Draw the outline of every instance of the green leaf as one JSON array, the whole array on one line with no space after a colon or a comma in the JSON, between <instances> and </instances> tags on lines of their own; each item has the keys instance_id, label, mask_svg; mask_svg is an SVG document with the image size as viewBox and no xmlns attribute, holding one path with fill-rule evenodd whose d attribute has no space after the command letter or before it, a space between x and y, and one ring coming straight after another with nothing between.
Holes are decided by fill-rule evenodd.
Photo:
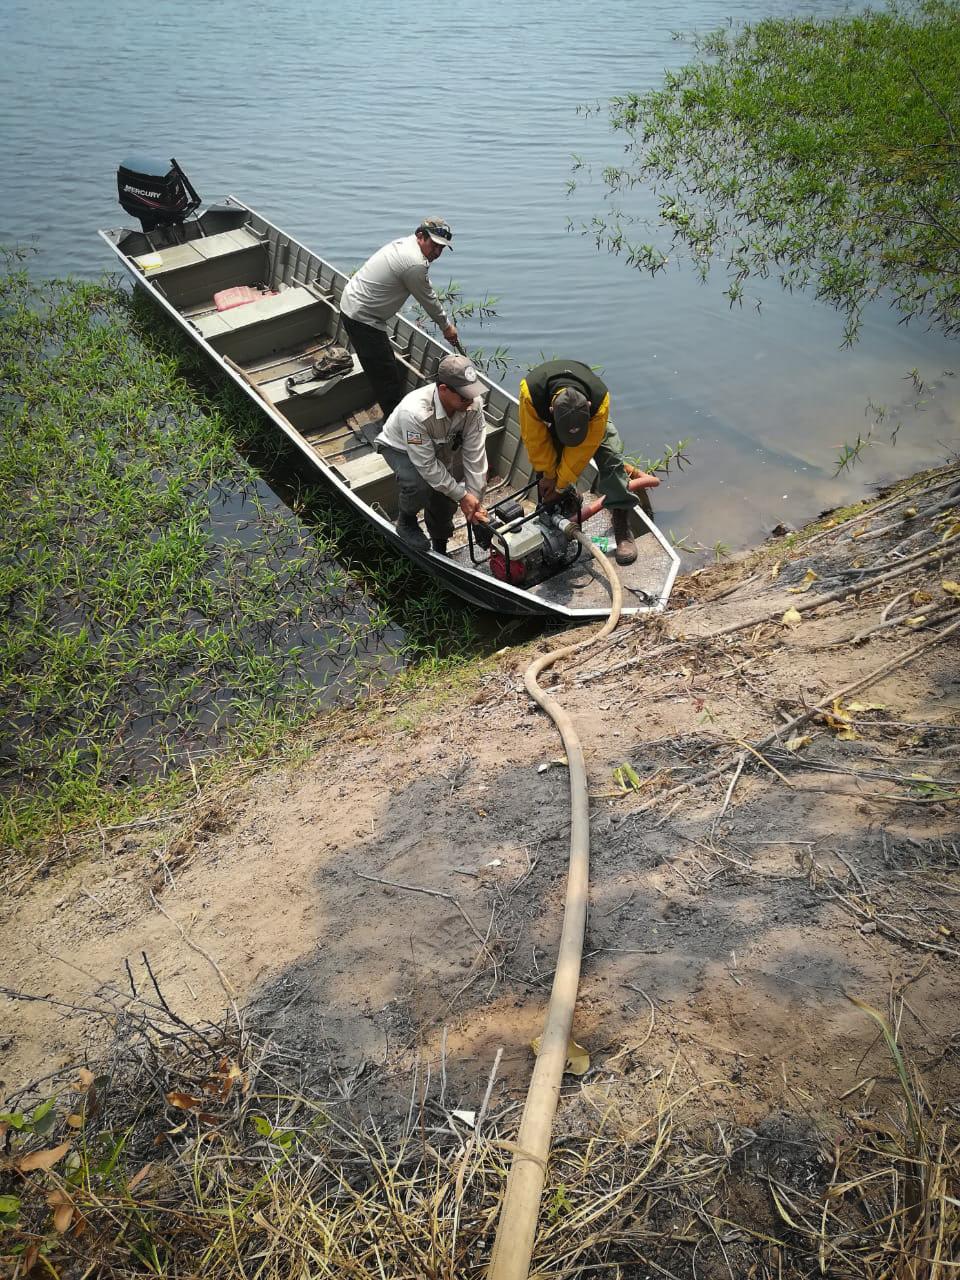
<instances>
[{"instance_id":1,"label":"green leaf","mask_svg":"<svg viewBox=\"0 0 960 1280\"><path fill-rule=\"evenodd\" d=\"M41 1135L48 1133L54 1126L56 1122L56 1116L53 1110L55 1099L50 1099L40 1104L35 1110L30 1125L36 1134Z\"/></svg>"}]
</instances>

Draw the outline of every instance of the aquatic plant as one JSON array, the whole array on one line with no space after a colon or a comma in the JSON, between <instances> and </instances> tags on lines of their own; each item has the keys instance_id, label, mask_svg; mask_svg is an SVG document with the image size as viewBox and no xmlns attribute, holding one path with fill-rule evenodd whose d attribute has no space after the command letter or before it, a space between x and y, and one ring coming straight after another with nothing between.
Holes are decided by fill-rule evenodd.
<instances>
[{"instance_id":1,"label":"aquatic plant","mask_svg":"<svg viewBox=\"0 0 960 1280\"><path fill-rule=\"evenodd\" d=\"M464 654L475 637L471 622L430 581L384 551L357 518L287 477L288 505L273 490L275 468L290 461L261 417L232 387L219 386L172 328L114 281L36 283L10 258L0 284L0 485L0 706L0 841L18 848L58 825L99 818L138 803L159 780L191 776L196 763L220 754L260 750L332 703L352 699L409 661Z\"/></svg>"},{"instance_id":2,"label":"aquatic plant","mask_svg":"<svg viewBox=\"0 0 960 1280\"><path fill-rule=\"evenodd\" d=\"M620 201L638 184L650 185L659 203L659 231L668 233L665 245L636 242L630 210L612 205L578 229L644 272L662 271L673 253L683 253L703 280L715 261L726 270L729 304L742 304L748 280L775 276L786 289L809 289L843 315L845 345L857 339L865 304L880 295L887 296L905 321L921 315L950 334L960 331L960 221L956 204L960 86L960 3L956 0L922 0L829 19L787 18L722 29L695 39L697 60L665 75L662 87L652 92L623 94L606 104L612 126L626 136L625 161L602 172L608 199ZM585 168L582 157L574 157L574 171Z\"/></svg>"}]
</instances>

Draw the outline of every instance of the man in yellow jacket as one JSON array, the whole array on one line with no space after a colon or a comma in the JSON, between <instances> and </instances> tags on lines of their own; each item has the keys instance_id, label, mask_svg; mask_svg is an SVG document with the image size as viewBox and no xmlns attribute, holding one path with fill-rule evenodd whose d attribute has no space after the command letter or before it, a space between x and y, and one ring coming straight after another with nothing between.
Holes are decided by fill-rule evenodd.
<instances>
[{"instance_id":1,"label":"man in yellow jacket","mask_svg":"<svg viewBox=\"0 0 960 1280\"><path fill-rule=\"evenodd\" d=\"M605 383L585 364L579 361L551 360L532 369L520 383L519 416L522 439L533 467L541 474L539 485L541 499L548 502L566 487L574 485L591 458L599 471L598 492L603 495L612 517L617 563L625 565L636 561L637 549L629 518L636 500L627 488L628 476L623 458L623 445L616 430L608 421L610 397Z\"/></svg>"}]
</instances>

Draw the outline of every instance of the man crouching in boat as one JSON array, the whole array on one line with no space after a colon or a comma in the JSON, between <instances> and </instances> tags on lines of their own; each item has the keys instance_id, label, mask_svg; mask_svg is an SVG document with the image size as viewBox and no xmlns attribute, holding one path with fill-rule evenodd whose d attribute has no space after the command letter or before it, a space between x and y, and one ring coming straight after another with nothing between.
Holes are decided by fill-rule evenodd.
<instances>
[{"instance_id":1,"label":"man crouching in boat","mask_svg":"<svg viewBox=\"0 0 960 1280\"><path fill-rule=\"evenodd\" d=\"M429 280L428 266L439 257L445 248L452 248L452 233L448 224L440 218L425 218L412 235L397 239L382 247L355 272L344 287L340 304L344 326L385 418L393 412L403 395L403 375L386 330L387 323L412 295L442 330L444 338L454 346L458 344L458 331L446 313Z\"/></svg>"},{"instance_id":2,"label":"man crouching in boat","mask_svg":"<svg viewBox=\"0 0 960 1280\"><path fill-rule=\"evenodd\" d=\"M445 554L457 506L470 523L485 523L488 517L481 503L487 468L484 433L483 396L486 387L478 381L476 370L466 356L448 355L439 363L436 382L420 387L406 395L388 418L376 440L377 447L398 478L399 497L398 534L415 549ZM425 510L425 521L430 537L429 543L419 523L418 512Z\"/></svg>"},{"instance_id":3,"label":"man crouching in boat","mask_svg":"<svg viewBox=\"0 0 960 1280\"><path fill-rule=\"evenodd\" d=\"M627 487L629 477L644 474L624 462L622 442L615 428L608 422L610 398L606 385L586 364L579 361L550 360L532 369L520 383L519 418L522 440L533 467L540 473L539 490L542 502L551 502L563 489L574 485L592 458L600 474L597 487L611 513L616 549L616 562L626 566L637 559L637 545L630 524L630 513L636 500Z\"/></svg>"}]
</instances>

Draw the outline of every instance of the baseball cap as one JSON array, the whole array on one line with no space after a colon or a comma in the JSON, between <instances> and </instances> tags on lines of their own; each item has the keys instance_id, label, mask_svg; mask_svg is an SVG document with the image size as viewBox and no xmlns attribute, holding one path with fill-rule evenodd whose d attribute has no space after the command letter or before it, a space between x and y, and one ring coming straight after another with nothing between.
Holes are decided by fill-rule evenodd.
<instances>
[{"instance_id":1,"label":"baseball cap","mask_svg":"<svg viewBox=\"0 0 960 1280\"><path fill-rule=\"evenodd\" d=\"M435 217L430 217L423 220L418 229L426 233L434 242L452 250L452 231L449 225L445 220Z\"/></svg>"},{"instance_id":2,"label":"baseball cap","mask_svg":"<svg viewBox=\"0 0 960 1280\"><path fill-rule=\"evenodd\" d=\"M550 406L556 436L563 445L577 445L586 438L590 417L590 403L584 395L576 389L568 386L563 388L552 397Z\"/></svg>"},{"instance_id":3,"label":"baseball cap","mask_svg":"<svg viewBox=\"0 0 960 1280\"><path fill-rule=\"evenodd\" d=\"M486 393L486 386L478 380L477 370L468 357L450 354L443 358L438 366L436 379L437 383L443 383L466 398L473 399Z\"/></svg>"}]
</instances>

